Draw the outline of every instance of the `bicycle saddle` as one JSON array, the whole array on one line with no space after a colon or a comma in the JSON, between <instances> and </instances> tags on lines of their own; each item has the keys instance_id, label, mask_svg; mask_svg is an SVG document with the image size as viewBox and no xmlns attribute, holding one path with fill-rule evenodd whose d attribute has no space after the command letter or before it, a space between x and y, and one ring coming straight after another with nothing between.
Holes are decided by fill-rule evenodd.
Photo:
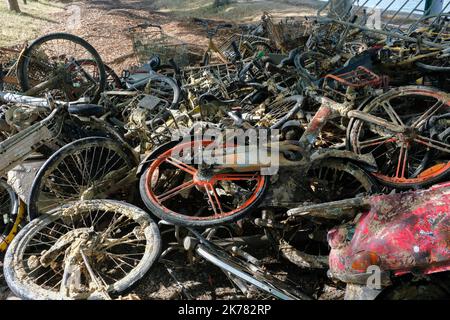
<instances>
[{"instance_id":1,"label":"bicycle saddle","mask_svg":"<svg viewBox=\"0 0 450 320\"><path fill-rule=\"evenodd\" d=\"M73 104L68 107L68 110L69 114L79 116L87 117L94 116L99 117L105 114L107 112L106 111L102 106L93 104Z\"/></svg>"}]
</instances>

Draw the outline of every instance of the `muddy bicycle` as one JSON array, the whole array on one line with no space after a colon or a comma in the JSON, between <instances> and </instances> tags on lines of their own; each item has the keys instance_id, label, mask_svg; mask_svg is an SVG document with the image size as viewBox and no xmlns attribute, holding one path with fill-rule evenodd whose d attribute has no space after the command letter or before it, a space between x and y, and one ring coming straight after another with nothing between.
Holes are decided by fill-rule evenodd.
<instances>
[{"instance_id":1,"label":"muddy bicycle","mask_svg":"<svg viewBox=\"0 0 450 320\"><path fill-rule=\"evenodd\" d=\"M138 163L138 156L112 124L102 118L106 111L101 106L81 104L72 105L57 103L49 99L46 106L21 105L21 108L30 109L40 115L41 119L16 133L0 143L1 156L0 170L3 174L23 161L33 153L40 152L54 160L56 151L60 149L60 145L68 144L63 148L75 148L80 153L62 164L68 166L63 168L60 174L67 179L66 175L68 168L80 168L82 159L87 157L96 162L97 188L109 190L113 185L127 176L132 168L136 168ZM80 171L76 174L71 173L69 180L65 182L65 186L74 186L78 178L85 182L87 167L83 167L85 171ZM77 187L69 193L62 194L62 199L70 198L77 194L83 193L85 198L88 197L89 190L81 189ZM30 201L28 207L30 219L36 217L35 210L36 202ZM52 179L52 190L59 190L61 181ZM36 100L42 104L46 101ZM94 164L89 165L92 171ZM15 94L13 97L18 98Z\"/></svg>"},{"instance_id":2,"label":"muddy bicycle","mask_svg":"<svg viewBox=\"0 0 450 320\"><path fill-rule=\"evenodd\" d=\"M99 54L88 42L83 39L71 34L61 33L53 33L41 37L35 40L22 51L17 62L17 77L24 94L30 96L43 95L50 90L55 99L60 99L66 101L76 101L83 98L85 102L94 102L100 97L100 93L104 90L106 83L106 74L104 65Z\"/></svg>"},{"instance_id":3,"label":"muddy bicycle","mask_svg":"<svg viewBox=\"0 0 450 320\"><path fill-rule=\"evenodd\" d=\"M72 203L67 203L32 221L13 240L6 254L4 272L6 281L13 292L24 299L40 300L111 299L112 295L118 295L127 289L142 277L156 261L160 254L161 242L158 227L145 211L123 202L108 200L85 200Z\"/></svg>"}]
</instances>

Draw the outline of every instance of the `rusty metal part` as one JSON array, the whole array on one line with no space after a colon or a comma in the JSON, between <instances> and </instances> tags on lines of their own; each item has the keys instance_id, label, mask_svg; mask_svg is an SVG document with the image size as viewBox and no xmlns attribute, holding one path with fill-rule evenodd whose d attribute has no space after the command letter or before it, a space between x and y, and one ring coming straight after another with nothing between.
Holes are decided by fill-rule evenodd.
<instances>
[{"instance_id":1,"label":"rusty metal part","mask_svg":"<svg viewBox=\"0 0 450 320\"><path fill-rule=\"evenodd\" d=\"M288 210L287 215L291 217L309 216L313 217L336 220L341 220L351 218L357 215L359 211L366 209L370 207L370 198L366 197L367 198L359 198L347 199L333 202L329 203L319 204L310 205Z\"/></svg>"}]
</instances>

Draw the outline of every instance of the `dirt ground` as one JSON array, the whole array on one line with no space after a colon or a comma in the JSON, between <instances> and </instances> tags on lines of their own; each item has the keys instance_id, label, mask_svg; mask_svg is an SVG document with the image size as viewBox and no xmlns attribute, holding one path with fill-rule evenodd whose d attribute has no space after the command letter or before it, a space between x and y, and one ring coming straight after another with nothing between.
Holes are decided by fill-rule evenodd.
<instances>
[{"instance_id":1,"label":"dirt ground","mask_svg":"<svg viewBox=\"0 0 450 320\"><path fill-rule=\"evenodd\" d=\"M257 1L237 1L219 10L214 10L210 8L211 1L200 0L194 1L171 0L167 1L119 0L90 0L72 2L63 10L52 17L58 24L49 24L41 33L58 32L68 32L83 37L97 49L105 62L119 72L137 63L133 55L133 49L132 42L127 31L128 28L144 22L161 25L164 33L186 43L191 53L200 57L207 44L207 39L203 28L192 22L192 17L200 17L222 21L232 22L236 24L258 21L264 11L270 11L275 18L291 17L302 17L315 14L322 2L311 0L302 1L298 0ZM74 11L73 6L79 6L81 19L79 23L71 24L71 16ZM231 32L223 31L218 37L227 37ZM178 9L185 8L184 12Z\"/></svg>"}]
</instances>

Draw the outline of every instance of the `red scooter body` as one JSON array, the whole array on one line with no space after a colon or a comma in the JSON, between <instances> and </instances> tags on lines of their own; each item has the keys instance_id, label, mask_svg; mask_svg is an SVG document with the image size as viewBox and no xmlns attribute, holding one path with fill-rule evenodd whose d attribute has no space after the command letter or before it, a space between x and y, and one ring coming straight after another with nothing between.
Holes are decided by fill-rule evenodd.
<instances>
[{"instance_id":1,"label":"red scooter body","mask_svg":"<svg viewBox=\"0 0 450 320\"><path fill-rule=\"evenodd\" d=\"M383 287L389 285L393 276L399 276L407 273L422 274L428 274L446 271L450 270L450 182L432 187L428 190L414 191L397 194L373 196L369 200L370 210L366 210L357 217L354 222L335 228L328 233L328 241L331 248L329 259L330 270L329 275L333 278L350 284L365 285L372 274L369 267L377 266L381 272L381 283Z\"/></svg>"}]
</instances>

